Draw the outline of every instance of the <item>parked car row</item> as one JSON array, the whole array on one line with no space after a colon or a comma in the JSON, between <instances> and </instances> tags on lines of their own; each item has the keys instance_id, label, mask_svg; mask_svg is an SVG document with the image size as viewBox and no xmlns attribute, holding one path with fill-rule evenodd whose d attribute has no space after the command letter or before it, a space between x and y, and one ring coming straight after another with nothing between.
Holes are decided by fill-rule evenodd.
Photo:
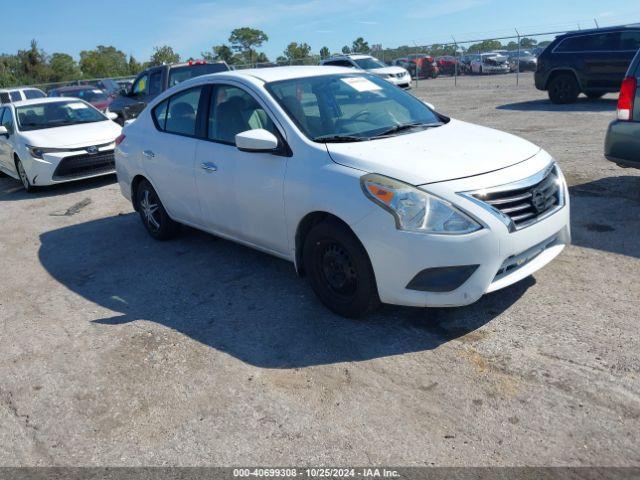
<instances>
[{"instance_id":1,"label":"parked car row","mask_svg":"<svg viewBox=\"0 0 640 480\"><path fill-rule=\"evenodd\" d=\"M400 66L388 66L376 58L369 55L338 55L321 61L320 65L325 66L334 66L345 67L365 71L384 79L393 84L401 88L407 89L411 88L411 77L407 69Z\"/></svg>"}]
</instances>

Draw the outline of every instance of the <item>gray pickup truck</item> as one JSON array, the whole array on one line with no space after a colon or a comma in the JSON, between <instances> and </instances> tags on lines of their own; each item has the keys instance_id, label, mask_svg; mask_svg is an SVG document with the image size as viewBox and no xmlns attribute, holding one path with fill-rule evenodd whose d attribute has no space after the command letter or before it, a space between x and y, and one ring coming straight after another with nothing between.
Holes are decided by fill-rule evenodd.
<instances>
[{"instance_id":1,"label":"gray pickup truck","mask_svg":"<svg viewBox=\"0 0 640 480\"><path fill-rule=\"evenodd\" d=\"M228 65L224 62L193 61L185 63L150 67L139 74L134 81L130 89L123 90L117 98L109 105L108 111L118 114L117 122L122 125L128 120L135 119L151 100L166 90L186 80L203 75L221 72L230 70Z\"/></svg>"},{"instance_id":2,"label":"gray pickup truck","mask_svg":"<svg viewBox=\"0 0 640 480\"><path fill-rule=\"evenodd\" d=\"M640 49L632 62L623 81L618 102L617 117L609 126L605 142L605 158L621 166L640 168Z\"/></svg>"}]
</instances>

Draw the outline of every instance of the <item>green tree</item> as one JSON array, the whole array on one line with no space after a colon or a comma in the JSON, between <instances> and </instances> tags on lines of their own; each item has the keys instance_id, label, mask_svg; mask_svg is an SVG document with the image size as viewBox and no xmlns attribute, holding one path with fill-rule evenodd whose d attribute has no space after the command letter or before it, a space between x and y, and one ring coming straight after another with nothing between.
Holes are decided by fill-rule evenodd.
<instances>
[{"instance_id":1,"label":"green tree","mask_svg":"<svg viewBox=\"0 0 640 480\"><path fill-rule=\"evenodd\" d=\"M19 50L17 54L18 70L17 74L24 83L35 83L48 81L51 74L46 53L40 49L36 40L32 40L28 50Z\"/></svg>"},{"instance_id":2,"label":"green tree","mask_svg":"<svg viewBox=\"0 0 640 480\"><path fill-rule=\"evenodd\" d=\"M112 46L106 46L100 45L95 50L83 51L80 52L80 68L85 76L91 78L125 76L129 75L129 66L126 55L121 51Z\"/></svg>"},{"instance_id":3,"label":"green tree","mask_svg":"<svg viewBox=\"0 0 640 480\"><path fill-rule=\"evenodd\" d=\"M261 30L248 27L233 29L229 38L232 48L242 54L247 58L249 63L254 63L254 58L255 49L263 45L268 39L267 34ZM258 61L257 57L255 61Z\"/></svg>"},{"instance_id":4,"label":"green tree","mask_svg":"<svg viewBox=\"0 0 640 480\"><path fill-rule=\"evenodd\" d=\"M320 54L321 59L325 59L330 57L331 55L329 48L325 46L323 46L320 50L319 54Z\"/></svg>"},{"instance_id":5,"label":"green tree","mask_svg":"<svg viewBox=\"0 0 640 480\"><path fill-rule=\"evenodd\" d=\"M237 59L234 55L232 49L226 44L221 45L213 46L212 51L206 52L201 53L202 58L207 61L224 61L230 65L235 64Z\"/></svg>"},{"instance_id":6,"label":"green tree","mask_svg":"<svg viewBox=\"0 0 640 480\"><path fill-rule=\"evenodd\" d=\"M144 65L143 65L139 62L131 55L129 56L128 65L128 74L131 75L136 75L141 72L144 68Z\"/></svg>"},{"instance_id":7,"label":"green tree","mask_svg":"<svg viewBox=\"0 0 640 480\"><path fill-rule=\"evenodd\" d=\"M286 48L283 53L286 58L289 62L297 60L303 59L309 56L311 51L311 47L307 43L303 43L291 42Z\"/></svg>"},{"instance_id":8,"label":"green tree","mask_svg":"<svg viewBox=\"0 0 640 480\"><path fill-rule=\"evenodd\" d=\"M154 52L151 57L149 61L149 66L156 66L166 64L172 64L180 62L180 55L174 51L172 47L165 45L160 47L154 47Z\"/></svg>"},{"instance_id":9,"label":"green tree","mask_svg":"<svg viewBox=\"0 0 640 480\"><path fill-rule=\"evenodd\" d=\"M50 81L57 82L67 81L81 78L81 73L78 64L70 55L63 53L52 53L50 61L50 69L51 73L49 79Z\"/></svg>"},{"instance_id":10,"label":"green tree","mask_svg":"<svg viewBox=\"0 0 640 480\"><path fill-rule=\"evenodd\" d=\"M535 48L538 44L537 40L530 38L526 37L522 37L521 40L520 44L522 49L528 49Z\"/></svg>"},{"instance_id":11,"label":"green tree","mask_svg":"<svg viewBox=\"0 0 640 480\"><path fill-rule=\"evenodd\" d=\"M481 53L496 50L502 49L503 46L500 41L496 40L488 40L469 46L468 51L471 53Z\"/></svg>"},{"instance_id":12,"label":"green tree","mask_svg":"<svg viewBox=\"0 0 640 480\"><path fill-rule=\"evenodd\" d=\"M351 50L349 46L345 45L346 46L343 46L341 50L343 54L350 54L351 52Z\"/></svg>"},{"instance_id":13,"label":"green tree","mask_svg":"<svg viewBox=\"0 0 640 480\"><path fill-rule=\"evenodd\" d=\"M351 51L354 53L362 53L366 54L371 52L370 47L368 43L362 37L358 37L357 39L353 41Z\"/></svg>"}]
</instances>

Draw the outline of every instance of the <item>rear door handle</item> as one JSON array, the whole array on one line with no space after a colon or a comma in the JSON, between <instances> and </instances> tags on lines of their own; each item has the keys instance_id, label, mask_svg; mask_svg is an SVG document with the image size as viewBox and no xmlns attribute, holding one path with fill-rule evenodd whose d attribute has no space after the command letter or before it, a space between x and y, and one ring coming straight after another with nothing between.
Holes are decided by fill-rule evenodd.
<instances>
[{"instance_id":1,"label":"rear door handle","mask_svg":"<svg viewBox=\"0 0 640 480\"><path fill-rule=\"evenodd\" d=\"M201 168L208 172L213 172L217 171L217 166L214 164L210 162L204 162L201 164Z\"/></svg>"},{"instance_id":2,"label":"rear door handle","mask_svg":"<svg viewBox=\"0 0 640 480\"><path fill-rule=\"evenodd\" d=\"M150 150L145 150L142 152L145 157L150 158L154 158L155 156L154 152Z\"/></svg>"}]
</instances>

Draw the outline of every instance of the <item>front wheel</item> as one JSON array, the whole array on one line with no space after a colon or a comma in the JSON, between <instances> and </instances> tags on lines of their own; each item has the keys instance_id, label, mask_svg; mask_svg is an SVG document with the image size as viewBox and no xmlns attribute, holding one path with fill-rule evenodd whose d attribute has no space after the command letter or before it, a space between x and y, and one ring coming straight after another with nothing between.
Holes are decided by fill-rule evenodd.
<instances>
[{"instance_id":1,"label":"front wheel","mask_svg":"<svg viewBox=\"0 0 640 480\"><path fill-rule=\"evenodd\" d=\"M374 273L368 255L359 241L347 227L335 220L328 220L315 225L307 235L303 248L303 264L314 291L324 305L337 314L349 318L361 317L375 310L380 304Z\"/></svg>"},{"instance_id":2,"label":"front wheel","mask_svg":"<svg viewBox=\"0 0 640 480\"><path fill-rule=\"evenodd\" d=\"M37 189L30 182L27 174L22 163L20 159L16 159L16 164L15 162L17 172L20 179L26 192L30 193L35 191Z\"/></svg>"},{"instance_id":3,"label":"front wheel","mask_svg":"<svg viewBox=\"0 0 640 480\"><path fill-rule=\"evenodd\" d=\"M138 210L142 221L148 233L154 238L158 240L167 240L175 236L178 229L178 224L170 218L160 200L155 190L147 180L143 180L137 188L136 194Z\"/></svg>"},{"instance_id":4,"label":"front wheel","mask_svg":"<svg viewBox=\"0 0 640 480\"><path fill-rule=\"evenodd\" d=\"M551 101L556 104L568 104L573 103L577 100L580 93L578 82L574 76L570 74L560 74L551 80L548 86L548 94Z\"/></svg>"}]
</instances>

